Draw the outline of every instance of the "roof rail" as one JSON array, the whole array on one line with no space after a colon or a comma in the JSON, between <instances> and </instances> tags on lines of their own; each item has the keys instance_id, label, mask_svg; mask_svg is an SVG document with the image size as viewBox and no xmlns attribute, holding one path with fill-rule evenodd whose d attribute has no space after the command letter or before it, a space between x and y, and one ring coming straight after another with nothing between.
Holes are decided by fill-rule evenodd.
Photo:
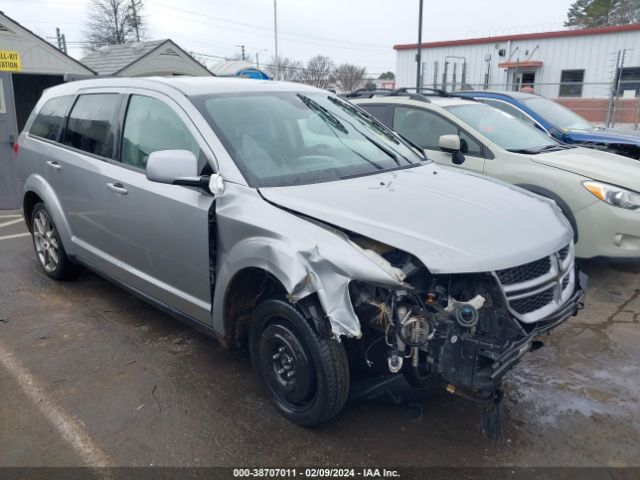
<instances>
[{"instance_id":1,"label":"roof rail","mask_svg":"<svg viewBox=\"0 0 640 480\"><path fill-rule=\"evenodd\" d=\"M409 92L407 88L398 88L396 89L374 89L376 90L359 89L349 93L339 94L345 98L372 98L375 96L405 96L411 99L426 102L431 102L423 93L415 93Z\"/></svg>"},{"instance_id":2,"label":"roof rail","mask_svg":"<svg viewBox=\"0 0 640 480\"><path fill-rule=\"evenodd\" d=\"M402 87L395 90L400 91L416 91L417 94L426 95L432 95L430 96L436 95L442 97L446 97L450 96L448 92L442 89L431 88L425 87L421 87L419 90L415 87Z\"/></svg>"},{"instance_id":3,"label":"roof rail","mask_svg":"<svg viewBox=\"0 0 640 480\"><path fill-rule=\"evenodd\" d=\"M372 89L372 90L364 88L360 88L351 92L341 94L339 95L343 96L347 98L361 97L365 97L370 98L375 95L388 95L394 90L386 89Z\"/></svg>"}]
</instances>

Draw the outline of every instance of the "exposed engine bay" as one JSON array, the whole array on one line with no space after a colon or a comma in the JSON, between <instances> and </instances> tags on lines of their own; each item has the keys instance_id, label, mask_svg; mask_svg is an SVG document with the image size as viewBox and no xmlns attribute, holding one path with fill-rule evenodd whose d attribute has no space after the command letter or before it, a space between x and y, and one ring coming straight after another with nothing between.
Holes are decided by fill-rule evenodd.
<instances>
[{"instance_id":1,"label":"exposed engine bay","mask_svg":"<svg viewBox=\"0 0 640 480\"><path fill-rule=\"evenodd\" d=\"M350 284L351 300L363 330L356 362L360 362L360 368L382 375L403 374L413 386L443 383L447 391L473 400L494 402L496 408L489 408L482 425L494 424L493 430L482 427L490 437L500 436L498 411L501 395L500 386L503 375L517 363L524 354L543 344L533 339L539 334L552 328L575 312L563 313L562 318L554 316L532 324L520 323L510 309L497 276L489 273L434 275L412 255L367 239L351 238L363 248L373 249L393 266L404 271L406 288L392 290L355 281Z\"/></svg>"}]
</instances>

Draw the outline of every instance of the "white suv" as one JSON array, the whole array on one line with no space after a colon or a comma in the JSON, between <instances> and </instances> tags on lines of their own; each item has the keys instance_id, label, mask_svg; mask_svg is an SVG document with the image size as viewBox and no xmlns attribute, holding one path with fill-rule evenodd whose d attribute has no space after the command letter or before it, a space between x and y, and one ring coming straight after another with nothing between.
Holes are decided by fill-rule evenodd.
<instances>
[{"instance_id":1,"label":"white suv","mask_svg":"<svg viewBox=\"0 0 640 480\"><path fill-rule=\"evenodd\" d=\"M629 260L640 260L640 166L636 160L602 151L562 144L535 128L502 111L480 102L451 96L439 91L429 95L412 93L405 89L387 92L357 92L349 99L425 151L428 158L438 163L489 175L555 201L573 226L576 243L576 256L582 258L602 257Z\"/></svg>"}]
</instances>

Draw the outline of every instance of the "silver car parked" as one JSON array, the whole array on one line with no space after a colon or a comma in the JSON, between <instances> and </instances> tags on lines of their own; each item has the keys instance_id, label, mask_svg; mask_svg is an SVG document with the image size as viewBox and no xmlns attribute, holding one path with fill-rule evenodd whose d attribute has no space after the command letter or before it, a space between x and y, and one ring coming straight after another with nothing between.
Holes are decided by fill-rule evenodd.
<instances>
[{"instance_id":1,"label":"silver car parked","mask_svg":"<svg viewBox=\"0 0 640 480\"><path fill-rule=\"evenodd\" d=\"M443 382L449 392L499 405L501 377L538 343L533 340L576 313L583 298L583 277L575 268L572 230L554 202L478 175L438 166L362 110L328 92L296 84L216 78L95 79L65 84L45 91L19 139L18 159L25 215L42 268L53 279L69 278L81 264L131 291L173 315L219 338L228 348L248 348L255 370L278 411L301 425L315 425L338 414L349 394L351 371L367 377L405 379L412 385ZM488 409L487 426L499 418L496 408Z\"/></svg>"}]
</instances>

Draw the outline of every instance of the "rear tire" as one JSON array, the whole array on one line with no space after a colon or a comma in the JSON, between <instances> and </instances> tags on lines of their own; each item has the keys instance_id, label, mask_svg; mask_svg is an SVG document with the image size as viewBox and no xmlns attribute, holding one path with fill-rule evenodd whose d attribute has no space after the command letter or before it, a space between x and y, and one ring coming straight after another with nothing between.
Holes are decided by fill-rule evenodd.
<instances>
[{"instance_id":1,"label":"rear tire","mask_svg":"<svg viewBox=\"0 0 640 480\"><path fill-rule=\"evenodd\" d=\"M57 229L48 211L43 203L39 202L34 206L31 216L31 232L35 250L40 265L47 276L56 280L62 280L74 278L78 274L78 269L68 258L65 251Z\"/></svg>"},{"instance_id":2,"label":"rear tire","mask_svg":"<svg viewBox=\"0 0 640 480\"><path fill-rule=\"evenodd\" d=\"M285 300L271 299L259 304L253 312L250 329L249 344L252 363L261 383L277 410L288 419L302 426L309 427L321 424L337 415L342 408L347 398L349 389L349 365L344 345L331 338L322 338L315 330L299 310Z\"/></svg>"}]
</instances>

